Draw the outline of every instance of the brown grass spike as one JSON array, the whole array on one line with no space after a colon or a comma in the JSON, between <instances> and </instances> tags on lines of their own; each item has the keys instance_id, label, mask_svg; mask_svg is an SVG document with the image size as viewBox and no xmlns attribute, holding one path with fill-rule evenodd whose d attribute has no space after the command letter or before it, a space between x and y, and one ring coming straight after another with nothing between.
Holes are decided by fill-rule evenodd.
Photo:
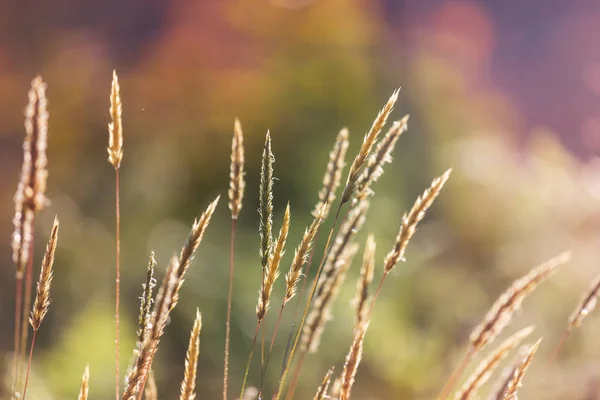
<instances>
[{"instance_id":1,"label":"brown grass spike","mask_svg":"<svg viewBox=\"0 0 600 400\"><path fill-rule=\"evenodd\" d=\"M54 256L57 244L59 223L57 218L55 217L50 237L42 263L41 268L40 275L37 286L37 292L33 308L30 315L29 322L33 329L33 335L30 350L23 391L23 399L25 399L30 371L31 367L37 332L48 310L51 301L50 296L50 291L53 275L53 270Z\"/></svg>"},{"instance_id":2,"label":"brown grass spike","mask_svg":"<svg viewBox=\"0 0 600 400\"><path fill-rule=\"evenodd\" d=\"M376 143L379 135L389 116L398 97L399 89L393 92L393 93L384 107L379 113L371 128L366 134L358 153L351 165L345 188L344 189L341 200L341 204L348 202L352 197L356 189L356 185L362 168L370 155L373 147Z\"/></svg>"},{"instance_id":3,"label":"brown grass spike","mask_svg":"<svg viewBox=\"0 0 600 400\"><path fill-rule=\"evenodd\" d=\"M369 158L365 167L362 173L359 177L356 185L357 189L357 198L361 199L367 197L373 193L370 186L380 178L383 173L383 167L386 163L390 163L392 160L391 154L395 147L397 141L402 133L406 131L409 116L407 114L401 121L395 121Z\"/></svg>"},{"instance_id":4,"label":"brown grass spike","mask_svg":"<svg viewBox=\"0 0 600 400\"><path fill-rule=\"evenodd\" d=\"M241 209L245 186L244 173L244 165L245 163L243 141L243 132L239 120L236 118L234 125L234 135L232 141L231 163L230 170L229 206L232 217L230 252L229 279L227 309L225 346L224 355L223 394L223 400L227 400L229 360L230 334L230 328L232 301L233 284L234 274L234 256L235 240L236 222Z\"/></svg>"},{"instance_id":5,"label":"brown grass spike","mask_svg":"<svg viewBox=\"0 0 600 400\"><path fill-rule=\"evenodd\" d=\"M110 106L109 110L111 117L111 121L108 125L109 134L108 159L115 169L115 198L116 226L115 230L116 242L116 259L115 296L115 320L116 324L115 341L115 398L118 400L120 395L119 385L120 377L119 367L120 361L120 353L119 349L120 337L120 195L119 190L120 186L119 179L120 164L123 156L122 106L120 94L120 88L116 71L113 70L113 74L110 98Z\"/></svg>"},{"instance_id":6,"label":"brown grass spike","mask_svg":"<svg viewBox=\"0 0 600 400\"><path fill-rule=\"evenodd\" d=\"M289 230L290 218L291 217L290 208L288 202L284 216L283 222L273 254L269 261L265 275L264 281L261 286L261 290L256 310L258 323L261 323L265 316L269 308L270 299L274 283L279 275L279 265L284 252L284 248Z\"/></svg>"},{"instance_id":7,"label":"brown grass spike","mask_svg":"<svg viewBox=\"0 0 600 400\"><path fill-rule=\"evenodd\" d=\"M334 367L331 367L325 376L321 384L318 388L313 400L323 400L330 397L327 396L327 392L331 381L331 377L334 371Z\"/></svg>"},{"instance_id":8,"label":"brown grass spike","mask_svg":"<svg viewBox=\"0 0 600 400\"><path fill-rule=\"evenodd\" d=\"M542 339L541 338L531 346L528 352L521 362L519 366L516 368L512 377L508 384L506 391L504 394L504 400L518 400L518 390L522 385L523 379L527 370L530 365Z\"/></svg>"},{"instance_id":9,"label":"brown grass spike","mask_svg":"<svg viewBox=\"0 0 600 400\"><path fill-rule=\"evenodd\" d=\"M196 382L197 366L200 349L200 333L202 324L199 310L197 310L196 317L191 334L188 348L185 361L185 372L181 387L180 400L193 400L196 396L195 390Z\"/></svg>"},{"instance_id":10,"label":"brown grass spike","mask_svg":"<svg viewBox=\"0 0 600 400\"><path fill-rule=\"evenodd\" d=\"M363 344L366 333L369 323L365 322L358 327L355 332L353 341L346 359L341 377L340 400L350 400L351 391L360 362L362 358Z\"/></svg>"},{"instance_id":11,"label":"brown grass spike","mask_svg":"<svg viewBox=\"0 0 600 400\"><path fill-rule=\"evenodd\" d=\"M533 332L533 327L527 327L517 332L500 344L492 353L482 360L476 369L466 381L461 389L456 393L455 400L469 400L475 397L479 388L485 384L495 369L506 356L523 340Z\"/></svg>"},{"instance_id":12,"label":"brown grass spike","mask_svg":"<svg viewBox=\"0 0 600 400\"><path fill-rule=\"evenodd\" d=\"M535 268L523 277L515 281L498 299L493 305L486 315L482 323L477 326L470 335L470 342L474 351L479 351L487 344L493 341L497 336L509 323L514 313L520 306L525 297L531 293L540 283L554 274L560 267L571 259L570 252L565 252Z\"/></svg>"},{"instance_id":13,"label":"brown grass spike","mask_svg":"<svg viewBox=\"0 0 600 400\"><path fill-rule=\"evenodd\" d=\"M46 85L38 75L32 82L28 95L29 101L25 113L25 138L23 144L24 155L20 180L14 197L15 209L15 215L13 221L15 229L12 236L13 261L16 267L15 310L13 368L13 393L19 385L21 374L19 362L25 354L28 335L27 317L31 303L31 294L33 282L33 273L32 268L34 244L34 230L35 214L43 209L48 203L45 193L48 174L46 153L47 145L48 121ZM25 292L23 295L23 281L25 273Z\"/></svg>"},{"instance_id":14,"label":"brown grass spike","mask_svg":"<svg viewBox=\"0 0 600 400\"><path fill-rule=\"evenodd\" d=\"M404 253L409 242L416 230L417 225L424 217L427 211L433 203L448 179L452 170L448 169L444 174L439 177L434 179L430 187L424 191L422 195L418 197L410 211L403 216L401 226L393 249L389 252L384 261L384 274L387 275L396 266L399 261L404 260Z\"/></svg>"},{"instance_id":15,"label":"brown grass spike","mask_svg":"<svg viewBox=\"0 0 600 400\"><path fill-rule=\"evenodd\" d=\"M87 400L88 398L89 386L89 365L87 365L82 376L81 388L79 393L78 400Z\"/></svg>"},{"instance_id":16,"label":"brown grass spike","mask_svg":"<svg viewBox=\"0 0 600 400\"><path fill-rule=\"evenodd\" d=\"M343 168L345 167L345 158L349 143L348 137L349 135L347 128L343 128L338 134L333 148L329 154L329 160L323 180L321 188L318 195L319 201L316 205L312 215L316 217L325 205L324 218L327 218L332 205L335 199L337 189L340 185Z\"/></svg>"}]
</instances>

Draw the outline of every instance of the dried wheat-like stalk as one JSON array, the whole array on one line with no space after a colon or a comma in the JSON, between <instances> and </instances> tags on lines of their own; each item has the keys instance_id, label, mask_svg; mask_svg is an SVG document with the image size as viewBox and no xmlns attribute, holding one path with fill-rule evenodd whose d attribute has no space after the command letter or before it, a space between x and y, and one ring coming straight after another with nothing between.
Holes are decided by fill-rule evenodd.
<instances>
[{"instance_id":1,"label":"dried wheat-like stalk","mask_svg":"<svg viewBox=\"0 0 600 400\"><path fill-rule=\"evenodd\" d=\"M379 113L372 126L365 136L362 144L356 157L351 165L347 181L342 195L341 202L343 204L349 201L355 192L356 186L361 170L371 153L373 147L377 141L379 135L389 116L398 97L399 89L393 92L393 93L384 107Z\"/></svg>"},{"instance_id":2,"label":"dried wheat-like stalk","mask_svg":"<svg viewBox=\"0 0 600 400\"><path fill-rule=\"evenodd\" d=\"M144 400L158 400L158 391L154 373L155 372L151 369L148 374L148 378L147 383L144 390Z\"/></svg>"},{"instance_id":3,"label":"dried wheat-like stalk","mask_svg":"<svg viewBox=\"0 0 600 400\"><path fill-rule=\"evenodd\" d=\"M334 367L333 367L328 370L328 371L323 380L321 384L318 388L313 400L323 400L327 398L328 398L327 393L331 381L331 377L334 371Z\"/></svg>"},{"instance_id":4,"label":"dried wheat-like stalk","mask_svg":"<svg viewBox=\"0 0 600 400\"><path fill-rule=\"evenodd\" d=\"M82 381L80 391L79 393L78 400L87 400L88 398L89 386L89 365L87 365L82 376Z\"/></svg>"},{"instance_id":5,"label":"dried wheat-like stalk","mask_svg":"<svg viewBox=\"0 0 600 400\"><path fill-rule=\"evenodd\" d=\"M122 116L122 106L120 94L120 88L116 71L113 70L113 76L112 80L109 111L111 116L111 121L108 126L109 132L109 143L107 150L109 156L108 159L115 169L118 170L123 156L123 139Z\"/></svg>"},{"instance_id":6,"label":"dried wheat-like stalk","mask_svg":"<svg viewBox=\"0 0 600 400\"><path fill-rule=\"evenodd\" d=\"M234 134L232 142L232 146L230 172L230 187L228 192L229 198L229 207L231 211L233 220L237 219L242 206L242 202L244 194L245 185L244 176L244 166L245 162L243 140L243 133L240 122L236 117L234 125Z\"/></svg>"},{"instance_id":7,"label":"dried wheat-like stalk","mask_svg":"<svg viewBox=\"0 0 600 400\"><path fill-rule=\"evenodd\" d=\"M25 126L26 134L23 145L24 155L20 180L14 197L15 207L15 215L13 221L15 228L12 238L13 261L16 266L16 278L22 278L30 253L30 248L33 237L32 233L34 214L44 208L48 201L45 195L47 176L48 176L46 151L47 147L48 117L46 93L46 85L38 75L31 83L31 88L28 95L29 102L25 112Z\"/></svg>"},{"instance_id":8,"label":"dried wheat-like stalk","mask_svg":"<svg viewBox=\"0 0 600 400\"><path fill-rule=\"evenodd\" d=\"M394 122L392 126L378 145L373 153L368 159L367 164L362 173L359 177L356 186L356 198L365 198L373 193L370 187L373 183L377 181L383 173L383 166L387 163L391 163L392 159L391 153L392 153L398 140L402 133L406 131L409 116L407 114L402 120Z\"/></svg>"},{"instance_id":9,"label":"dried wheat-like stalk","mask_svg":"<svg viewBox=\"0 0 600 400\"><path fill-rule=\"evenodd\" d=\"M283 222L273 254L269 261L264 280L261 286L261 289L256 310L258 323L262 322L269 308L270 299L274 283L279 275L279 265L284 252L284 248L289 230L290 218L291 216L289 202L285 211Z\"/></svg>"},{"instance_id":10,"label":"dried wheat-like stalk","mask_svg":"<svg viewBox=\"0 0 600 400\"><path fill-rule=\"evenodd\" d=\"M324 203L321 208L319 213L315 217L310 227L306 229L301 242L297 248L290 269L285 277L286 283L286 290L283 302L284 305L292 299L296 293L296 286L302 274L302 269L307 260L312 247L312 243L317 233L324 218L327 206L327 203Z\"/></svg>"},{"instance_id":11,"label":"dried wheat-like stalk","mask_svg":"<svg viewBox=\"0 0 600 400\"><path fill-rule=\"evenodd\" d=\"M335 271L335 267L339 264L337 262L346 248L363 226L365 221L367 212L370 204L368 200L363 200L356 204L349 213L335 237L319 278L315 294L315 298L321 296L326 284L331 278Z\"/></svg>"},{"instance_id":12,"label":"dried wheat-like stalk","mask_svg":"<svg viewBox=\"0 0 600 400\"><path fill-rule=\"evenodd\" d=\"M357 282L356 294L353 302L356 308L356 317L355 326L359 326L368 319L369 289L373 279L375 262L375 257L376 245L373 234L369 234L366 242L360 276Z\"/></svg>"},{"instance_id":13,"label":"dried wheat-like stalk","mask_svg":"<svg viewBox=\"0 0 600 400\"><path fill-rule=\"evenodd\" d=\"M53 274L53 270L54 256L58 237L59 221L55 216L53 227L43 260L37 287L37 291L33 308L30 315L29 321L34 331L38 330L48 310L51 301L50 296L50 291Z\"/></svg>"},{"instance_id":14,"label":"dried wheat-like stalk","mask_svg":"<svg viewBox=\"0 0 600 400\"><path fill-rule=\"evenodd\" d=\"M475 396L478 389L486 383L495 369L504 358L524 339L533 332L533 327L527 327L517 332L507 339L482 361L480 363L474 372L470 376L464 384L462 388L456 394L455 398L458 400L467 400L471 399Z\"/></svg>"},{"instance_id":15,"label":"dried wheat-like stalk","mask_svg":"<svg viewBox=\"0 0 600 400\"><path fill-rule=\"evenodd\" d=\"M156 281L154 278L154 272L156 265L156 261L154 256L154 252L151 252L148 263L146 281L143 285L143 292L140 301L141 301L140 305L139 324L137 333L138 337L138 348L140 347L146 334L150 317L151 317L151 309L153 302L153 289L156 285Z\"/></svg>"},{"instance_id":16,"label":"dried wheat-like stalk","mask_svg":"<svg viewBox=\"0 0 600 400\"><path fill-rule=\"evenodd\" d=\"M595 279L588 291L583 294L577 307L571 315L568 322L568 329L572 330L580 327L583 320L589 313L593 311L596 306L599 294L600 294L600 276Z\"/></svg>"},{"instance_id":17,"label":"dried wheat-like stalk","mask_svg":"<svg viewBox=\"0 0 600 400\"><path fill-rule=\"evenodd\" d=\"M153 309L150 323L142 345L138 353L134 366L130 372L127 381L128 383L122 396L122 400L132 400L137 398L141 393L155 353L167 322L173 300L174 292L178 282L178 276L179 260L177 256L173 256L170 261L165 277L158 291Z\"/></svg>"},{"instance_id":18,"label":"dried wheat-like stalk","mask_svg":"<svg viewBox=\"0 0 600 400\"><path fill-rule=\"evenodd\" d=\"M324 282L323 289L319 295L315 297L303 328L300 346L301 351L313 353L317 352L326 323L332 318L330 309L337 296L339 289L345 280L346 274L358 249L358 244L349 244L335 261L335 265L334 272L326 282Z\"/></svg>"},{"instance_id":19,"label":"dried wheat-like stalk","mask_svg":"<svg viewBox=\"0 0 600 400\"><path fill-rule=\"evenodd\" d=\"M535 268L523 277L515 281L499 298L488 312L485 317L482 323L477 326L470 335L470 342L474 352L479 351L487 344L493 341L502 330L510 321L514 313L520 306L524 298L532 292L538 285L557 271L559 267L569 261L571 257L570 253L565 252Z\"/></svg>"},{"instance_id":20,"label":"dried wheat-like stalk","mask_svg":"<svg viewBox=\"0 0 600 400\"><path fill-rule=\"evenodd\" d=\"M522 386L522 382L526 372L530 365L542 339L541 338L531 346L528 351L526 355L518 366L515 370L511 379L508 383L506 390L504 393L504 400L518 400L518 389Z\"/></svg>"},{"instance_id":21,"label":"dried wheat-like stalk","mask_svg":"<svg viewBox=\"0 0 600 400\"><path fill-rule=\"evenodd\" d=\"M209 205L199 218L195 220L186 242L181 251L179 258L178 267L176 273L178 281L173 294L173 300L171 308L175 307L179 298L179 291L184 281L184 276L193 258L194 253L198 247L209 224L220 198L218 195Z\"/></svg>"},{"instance_id":22,"label":"dried wheat-like stalk","mask_svg":"<svg viewBox=\"0 0 600 400\"><path fill-rule=\"evenodd\" d=\"M404 260L404 253L409 242L416 230L417 225L423 218L425 214L436 198L439 194L445 183L448 179L452 169L448 169L444 174L439 177L434 179L430 187L424 191L422 195L418 197L410 211L403 216L401 227L395 242L394 248L389 252L384 261L384 274L388 274L400 260Z\"/></svg>"},{"instance_id":23,"label":"dried wheat-like stalk","mask_svg":"<svg viewBox=\"0 0 600 400\"><path fill-rule=\"evenodd\" d=\"M191 334L188 348L185 361L185 370L184 379L182 382L181 387L180 400L193 400L196 396L195 390L196 382L197 365L200 351L200 333L202 324L201 319L201 315L198 309L197 310L196 317Z\"/></svg>"},{"instance_id":24,"label":"dried wheat-like stalk","mask_svg":"<svg viewBox=\"0 0 600 400\"><path fill-rule=\"evenodd\" d=\"M316 217L324 206L326 207L324 211L324 218L326 218L335 199L336 191L340 184L342 172L345 165L345 158L349 142L348 138L349 134L347 129L343 128L338 134L333 148L329 154L329 160L325 174L323 178L323 185L319 193L319 201L315 207L312 215Z\"/></svg>"},{"instance_id":25,"label":"dried wheat-like stalk","mask_svg":"<svg viewBox=\"0 0 600 400\"><path fill-rule=\"evenodd\" d=\"M350 400L351 391L362 356L364 339L369 323L365 322L359 326L355 333L352 345L346 359L341 377L340 400Z\"/></svg>"},{"instance_id":26,"label":"dried wheat-like stalk","mask_svg":"<svg viewBox=\"0 0 600 400\"><path fill-rule=\"evenodd\" d=\"M271 139L270 132L267 130L265 145L263 150L261 171L259 208L261 245L260 252L262 271L262 279L264 282L265 276L265 271L272 253L273 247L272 227L273 211L273 170L274 156L271 147Z\"/></svg>"}]
</instances>

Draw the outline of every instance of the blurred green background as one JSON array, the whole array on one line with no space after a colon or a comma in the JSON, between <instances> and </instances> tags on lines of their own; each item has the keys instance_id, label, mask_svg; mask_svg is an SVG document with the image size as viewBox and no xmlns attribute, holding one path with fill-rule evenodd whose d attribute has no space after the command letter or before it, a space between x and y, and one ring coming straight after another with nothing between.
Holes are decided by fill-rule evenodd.
<instances>
[{"instance_id":1,"label":"blurred green background","mask_svg":"<svg viewBox=\"0 0 600 400\"><path fill-rule=\"evenodd\" d=\"M203 312L198 399L217 399L221 394L230 222L226 201L233 120L239 116L244 130L247 166L247 190L238 228L232 336L231 398L237 394L255 325L255 307L260 278L257 196L261 149L267 128L272 133L275 158L275 227L278 231L286 201L291 203L292 225L282 269L286 271L316 202L329 151L340 128L349 127L351 160L376 114L395 88L403 86L392 120L410 113L409 129L400 139L391 164L375 187L376 195L359 242L373 231L378 244L376 281L380 276L383 257L392 246L403 214L434 176L453 166L453 175L408 248L407 259L387 281L373 315L353 396L357 399L428 399L435 395L464 351L469 333L503 289L530 268L568 248L574 251L574 260L526 301L511 330L533 323L544 342L522 392L530 399L597 399L600 392L600 319L592 314L570 339L556 364L546 362L582 292L597 273L600 238L600 74L600 3L582 0L510 2L485 1L315 0L136 0L91 2L26 0L0 2L0 210L0 260L0 346L6 372L12 346L14 277L10 246L14 195L22 161L23 115L30 80L39 72L48 84L50 121L48 195L53 204L37 219L36 275L55 213L61 222L51 309L38 334L30 396L36 399L75 399L85 364L91 364L90 398L109 398L114 390L114 170L106 159L109 94L112 69L119 73L124 110L124 159L121 166L122 248L122 372L133 347L140 294L149 251L156 251L160 277L169 257L182 246L192 221L218 193L223 197L194 261L154 364L161 398L175 398L183 373L183 361L196 306ZM334 309L334 320L327 327L319 353L307 358L297 398L311 398L327 369L335 363L339 372L352 337L353 313L350 303L359 267L358 256ZM268 386L273 388L285 344L285 334L279 336ZM257 363L250 374L250 385L259 384ZM276 305L284 292L280 278L274 293ZM266 322L270 333L274 323L274 310Z\"/></svg>"}]
</instances>

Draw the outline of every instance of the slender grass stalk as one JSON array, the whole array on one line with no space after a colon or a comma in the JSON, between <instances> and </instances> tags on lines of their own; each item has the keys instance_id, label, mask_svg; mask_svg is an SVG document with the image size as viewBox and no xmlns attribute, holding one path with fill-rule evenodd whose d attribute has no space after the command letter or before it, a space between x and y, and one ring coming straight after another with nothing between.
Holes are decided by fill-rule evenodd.
<instances>
[{"instance_id":1,"label":"slender grass stalk","mask_svg":"<svg viewBox=\"0 0 600 400\"><path fill-rule=\"evenodd\" d=\"M196 396L195 390L196 384L197 367L200 350L200 333L202 324L201 315L197 308L196 317L191 334L185 361L185 369L184 378L181 384L180 400L193 400Z\"/></svg>"},{"instance_id":2,"label":"slender grass stalk","mask_svg":"<svg viewBox=\"0 0 600 400\"><path fill-rule=\"evenodd\" d=\"M25 115L25 127L26 135L23 144L24 155L20 180L14 197L15 207L15 214L13 221L15 228L12 238L13 260L16 266L16 299L15 303L16 311L14 364L15 378L15 388L20 387L22 377L20 362L25 355L28 338L28 313L31 306L31 294L33 282L33 259L35 215L45 207L48 203L45 193L48 174L46 150L47 148L48 118L46 92L46 86L41 77L38 76L32 80L28 96L29 100ZM25 273L25 282L22 281ZM25 287L23 292L23 282Z\"/></svg>"},{"instance_id":3,"label":"slender grass stalk","mask_svg":"<svg viewBox=\"0 0 600 400\"><path fill-rule=\"evenodd\" d=\"M333 224L327 239L324 253L312 285L308 300L302 317L292 346L283 370L275 393L273 397L275 400L279 400L281 396L283 387L287 378L301 335L303 326L306 320L310 306L314 297L319 279L321 275L325 261L329 253L331 241L341 210L343 203L340 202L334 220Z\"/></svg>"},{"instance_id":4,"label":"slender grass stalk","mask_svg":"<svg viewBox=\"0 0 600 400\"><path fill-rule=\"evenodd\" d=\"M234 271L234 258L236 223L241 210L245 186L244 175L244 166L245 160L243 142L243 134L240 121L236 118L234 125L234 135L232 141L231 163L230 170L229 206L232 214L229 275L226 327L224 363L223 392L223 400L227 400L228 382L229 356L232 302Z\"/></svg>"},{"instance_id":5,"label":"slender grass stalk","mask_svg":"<svg viewBox=\"0 0 600 400\"><path fill-rule=\"evenodd\" d=\"M116 71L113 71L110 99L110 106L109 110L111 117L111 121L108 126L109 132L108 159L115 169L115 208L116 230L115 234L116 238L115 249L116 256L115 295L115 399L119 400L120 394L119 384L120 378L120 353L119 349L120 337L120 208L119 177L120 165L123 155L122 104L120 94L120 88Z\"/></svg>"},{"instance_id":6,"label":"slender grass stalk","mask_svg":"<svg viewBox=\"0 0 600 400\"><path fill-rule=\"evenodd\" d=\"M228 381L230 338L232 303L234 264L235 230L236 232L236 219L232 219L230 246L230 261L229 272L228 295L226 329L224 357L224 367L223 390L223 400L227 400Z\"/></svg>"},{"instance_id":7,"label":"slender grass stalk","mask_svg":"<svg viewBox=\"0 0 600 400\"><path fill-rule=\"evenodd\" d=\"M37 289L36 297L34 305L28 320L33 329L33 333L24 385L23 392L23 399L25 399L30 371L32 362L32 357L34 349L37 333L47 312L51 301L50 296L50 291L53 275L53 270L54 256L57 244L59 223L57 218L55 218L49 241L46 250L42 264Z\"/></svg>"},{"instance_id":8,"label":"slender grass stalk","mask_svg":"<svg viewBox=\"0 0 600 400\"><path fill-rule=\"evenodd\" d=\"M244 398L244 394L246 385L247 378L253 355L260 327L262 323L262 321L257 321L257 323L254 336L252 343L247 361L243 380L240 394L239 398L242 399Z\"/></svg>"}]
</instances>

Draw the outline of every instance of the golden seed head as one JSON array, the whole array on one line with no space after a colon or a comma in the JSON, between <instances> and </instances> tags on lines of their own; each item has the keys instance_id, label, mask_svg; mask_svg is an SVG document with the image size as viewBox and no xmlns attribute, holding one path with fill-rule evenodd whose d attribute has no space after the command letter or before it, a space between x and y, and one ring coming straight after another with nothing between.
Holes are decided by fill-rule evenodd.
<instances>
[{"instance_id":1,"label":"golden seed head","mask_svg":"<svg viewBox=\"0 0 600 400\"><path fill-rule=\"evenodd\" d=\"M109 144L107 149L109 157L108 156L109 161L117 171L118 170L123 156L123 139L122 116L122 104L120 94L120 88L117 74L115 70L113 70L113 74L110 98L110 106L109 110L111 117L111 121L108 125L109 133Z\"/></svg>"}]
</instances>

